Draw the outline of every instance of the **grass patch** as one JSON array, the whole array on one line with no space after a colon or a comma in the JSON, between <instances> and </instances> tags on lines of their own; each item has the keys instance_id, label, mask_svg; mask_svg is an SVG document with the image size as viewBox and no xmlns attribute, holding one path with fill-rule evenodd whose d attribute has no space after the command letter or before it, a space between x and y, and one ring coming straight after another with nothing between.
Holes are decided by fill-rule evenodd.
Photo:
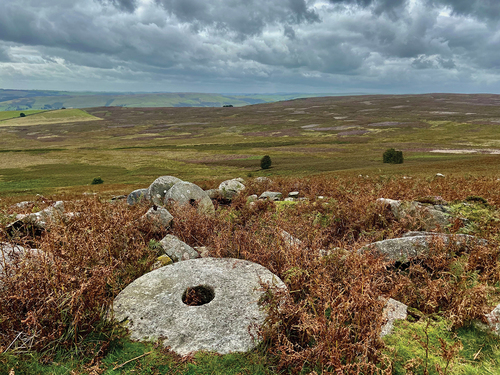
<instances>
[{"instance_id":1,"label":"grass patch","mask_svg":"<svg viewBox=\"0 0 500 375\"><path fill-rule=\"evenodd\" d=\"M65 110L42 111L29 116L9 119L1 122L0 126L30 126L37 125L54 124L85 121L93 121L100 120L100 118L91 115L83 110L77 109L63 109Z\"/></svg>"}]
</instances>

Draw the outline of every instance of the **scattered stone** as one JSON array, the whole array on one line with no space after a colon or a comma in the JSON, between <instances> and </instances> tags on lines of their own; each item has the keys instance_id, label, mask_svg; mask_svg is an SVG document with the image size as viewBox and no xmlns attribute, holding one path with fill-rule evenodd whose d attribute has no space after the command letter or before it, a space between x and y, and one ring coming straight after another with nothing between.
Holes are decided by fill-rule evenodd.
<instances>
[{"instance_id":1,"label":"scattered stone","mask_svg":"<svg viewBox=\"0 0 500 375\"><path fill-rule=\"evenodd\" d=\"M497 335L500 335L500 304L493 309L491 313L485 315L488 323L488 325L491 331Z\"/></svg>"},{"instance_id":2,"label":"scattered stone","mask_svg":"<svg viewBox=\"0 0 500 375\"><path fill-rule=\"evenodd\" d=\"M173 262L186 261L184 260L199 258L200 256L197 251L179 239L175 236L168 234L160 242L161 246L165 252L165 254L169 256Z\"/></svg>"},{"instance_id":3,"label":"scattered stone","mask_svg":"<svg viewBox=\"0 0 500 375\"><path fill-rule=\"evenodd\" d=\"M131 192L127 197L127 202L129 205L133 205L141 202L149 200L148 189L144 188L145 189L138 189Z\"/></svg>"},{"instance_id":4,"label":"scattered stone","mask_svg":"<svg viewBox=\"0 0 500 375\"><path fill-rule=\"evenodd\" d=\"M13 208L18 209L25 209L34 206L35 203L31 201L23 201L13 205Z\"/></svg>"},{"instance_id":5,"label":"scattered stone","mask_svg":"<svg viewBox=\"0 0 500 375\"><path fill-rule=\"evenodd\" d=\"M301 245L302 243L303 242L299 239L294 237L289 233L283 230L278 231L285 242L286 245L290 247L297 247Z\"/></svg>"},{"instance_id":6,"label":"scattered stone","mask_svg":"<svg viewBox=\"0 0 500 375\"><path fill-rule=\"evenodd\" d=\"M251 195L247 197L247 202L251 203L252 202L256 202L254 201L258 200L258 196L255 194Z\"/></svg>"},{"instance_id":7,"label":"scattered stone","mask_svg":"<svg viewBox=\"0 0 500 375\"><path fill-rule=\"evenodd\" d=\"M258 330L266 318L266 312L257 304L263 294L261 283L283 289L287 288L278 277L262 266L245 260L222 258L204 258L181 262L149 272L126 287L115 299L113 304L114 318L128 327L133 340L153 340L162 339L163 345L183 356L200 350L213 351L222 354L233 352L245 352L254 348L259 342Z\"/></svg>"},{"instance_id":8,"label":"scattered stone","mask_svg":"<svg viewBox=\"0 0 500 375\"><path fill-rule=\"evenodd\" d=\"M296 199L292 197L286 197L288 198L284 198L284 201L288 202L292 202L296 201Z\"/></svg>"},{"instance_id":9,"label":"scattered stone","mask_svg":"<svg viewBox=\"0 0 500 375\"><path fill-rule=\"evenodd\" d=\"M401 220L407 216L418 217L422 219L426 230L432 230L438 228L444 228L450 224L451 214L450 216L448 208L443 205L424 205L418 202L404 202L397 200L382 198L380 198L376 201L381 204L390 206L390 208L394 216L397 220Z\"/></svg>"},{"instance_id":10,"label":"scattered stone","mask_svg":"<svg viewBox=\"0 0 500 375\"><path fill-rule=\"evenodd\" d=\"M434 176L437 177L442 178L446 178L444 177L446 176L440 173L438 173Z\"/></svg>"},{"instance_id":11,"label":"scattered stone","mask_svg":"<svg viewBox=\"0 0 500 375\"><path fill-rule=\"evenodd\" d=\"M292 191L294 192L289 192L288 197L294 198L298 198L299 194L299 192L297 191Z\"/></svg>"},{"instance_id":12,"label":"scattered stone","mask_svg":"<svg viewBox=\"0 0 500 375\"><path fill-rule=\"evenodd\" d=\"M152 206L146 213L143 218L149 221L158 229L169 228L173 220L173 217L168 210L162 207Z\"/></svg>"},{"instance_id":13,"label":"scattered stone","mask_svg":"<svg viewBox=\"0 0 500 375\"><path fill-rule=\"evenodd\" d=\"M442 241L445 245L453 241L456 246L463 246L479 244L483 245L487 243L485 240L477 238L473 236L461 234L454 235L440 234L434 234L432 235L419 235L408 237L389 239L372 243L362 247L359 251L361 253L372 250L384 255L390 260L405 263L409 261L410 259L419 256L426 255L429 253L430 245L435 239Z\"/></svg>"},{"instance_id":14,"label":"scattered stone","mask_svg":"<svg viewBox=\"0 0 500 375\"><path fill-rule=\"evenodd\" d=\"M41 255L40 250L36 249L27 249L21 246L3 242L0 242L0 277L4 274L5 267L12 263L17 259L21 259L27 256L32 255Z\"/></svg>"},{"instance_id":15,"label":"scattered stone","mask_svg":"<svg viewBox=\"0 0 500 375\"><path fill-rule=\"evenodd\" d=\"M267 199L271 201L277 201L281 199L282 197L282 193L278 192L276 192L266 191L261 194L258 199Z\"/></svg>"},{"instance_id":16,"label":"scattered stone","mask_svg":"<svg viewBox=\"0 0 500 375\"><path fill-rule=\"evenodd\" d=\"M318 196L317 198L318 200L322 200L326 198L323 196Z\"/></svg>"},{"instance_id":17,"label":"scattered stone","mask_svg":"<svg viewBox=\"0 0 500 375\"><path fill-rule=\"evenodd\" d=\"M125 195L118 195L116 196L112 196L111 198L111 202L116 202L122 200L124 200L128 197Z\"/></svg>"},{"instance_id":18,"label":"scattered stone","mask_svg":"<svg viewBox=\"0 0 500 375\"><path fill-rule=\"evenodd\" d=\"M272 181L272 180L266 177L258 177L253 180L257 183L261 184L264 183L271 183Z\"/></svg>"},{"instance_id":19,"label":"scattered stone","mask_svg":"<svg viewBox=\"0 0 500 375\"><path fill-rule=\"evenodd\" d=\"M166 193L170 190L171 187L177 183L182 182L182 180L176 177L172 176L161 176L154 181L149 187L147 192L147 196L154 204L159 206L163 204Z\"/></svg>"},{"instance_id":20,"label":"scattered stone","mask_svg":"<svg viewBox=\"0 0 500 375\"><path fill-rule=\"evenodd\" d=\"M6 229L10 233L18 231L27 226L32 226L35 230L37 232L45 230L48 222L59 219L63 219L64 211L64 201L57 201L52 205L45 209L36 213L28 214L20 214L16 215L16 221L15 221L7 226Z\"/></svg>"},{"instance_id":21,"label":"scattered stone","mask_svg":"<svg viewBox=\"0 0 500 375\"><path fill-rule=\"evenodd\" d=\"M245 180L243 178L240 177L232 179L243 184L245 183Z\"/></svg>"},{"instance_id":22,"label":"scattered stone","mask_svg":"<svg viewBox=\"0 0 500 375\"><path fill-rule=\"evenodd\" d=\"M218 189L208 189L210 190L205 190L210 199L219 199L223 198L223 196L222 192Z\"/></svg>"},{"instance_id":23,"label":"scattered stone","mask_svg":"<svg viewBox=\"0 0 500 375\"><path fill-rule=\"evenodd\" d=\"M245 186L240 182L234 179L232 180L228 180L221 183L218 188L222 195L225 199L231 199L235 196L240 192L245 189Z\"/></svg>"},{"instance_id":24,"label":"scattered stone","mask_svg":"<svg viewBox=\"0 0 500 375\"><path fill-rule=\"evenodd\" d=\"M211 199L205 191L198 186L194 184L187 182L182 181L173 185L170 189L165 196L165 204L169 203L169 201L175 202L181 205L190 204L193 206L197 207L198 212L205 213L214 213L215 209Z\"/></svg>"},{"instance_id":25,"label":"scattered stone","mask_svg":"<svg viewBox=\"0 0 500 375\"><path fill-rule=\"evenodd\" d=\"M392 333L393 326L396 320L405 320L407 317L407 309L408 307L404 304L391 298L390 297L387 301L382 313L386 323L381 327L381 331L380 336L381 338Z\"/></svg>"}]
</instances>

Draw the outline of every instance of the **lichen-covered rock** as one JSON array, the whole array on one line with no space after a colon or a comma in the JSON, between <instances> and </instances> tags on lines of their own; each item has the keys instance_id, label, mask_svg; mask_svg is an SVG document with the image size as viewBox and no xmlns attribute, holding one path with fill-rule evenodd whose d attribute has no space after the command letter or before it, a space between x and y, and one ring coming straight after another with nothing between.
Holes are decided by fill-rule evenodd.
<instances>
[{"instance_id":1,"label":"lichen-covered rock","mask_svg":"<svg viewBox=\"0 0 500 375\"><path fill-rule=\"evenodd\" d=\"M143 217L144 219L149 221L158 229L169 228L173 220L173 217L168 210L162 207L152 206L146 213Z\"/></svg>"},{"instance_id":2,"label":"lichen-covered rock","mask_svg":"<svg viewBox=\"0 0 500 375\"><path fill-rule=\"evenodd\" d=\"M36 213L26 214L20 214L16 215L16 221L9 224L6 228L8 232L16 231L23 227L23 226L30 225L34 228L41 231L45 230L47 225L51 221L64 219L64 201L57 201L52 205L47 208Z\"/></svg>"},{"instance_id":3,"label":"lichen-covered rock","mask_svg":"<svg viewBox=\"0 0 500 375\"><path fill-rule=\"evenodd\" d=\"M245 186L240 182L234 179L232 180L227 180L221 183L218 188L222 195L225 199L231 199L235 196L241 191L245 189Z\"/></svg>"},{"instance_id":4,"label":"lichen-covered rock","mask_svg":"<svg viewBox=\"0 0 500 375\"><path fill-rule=\"evenodd\" d=\"M133 205L148 200L148 190L149 189L146 188L142 189L138 189L131 192L127 197L127 202L129 205Z\"/></svg>"},{"instance_id":5,"label":"lichen-covered rock","mask_svg":"<svg viewBox=\"0 0 500 375\"><path fill-rule=\"evenodd\" d=\"M485 315L488 323L488 325L491 331L492 332L497 335L500 335L500 304L493 309L491 313Z\"/></svg>"},{"instance_id":6,"label":"lichen-covered rock","mask_svg":"<svg viewBox=\"0 0 500 375\"><path fill-rule=\"evenodd\" d=\"M164 201L165 196L172 186L179 182L182 182L182 180L176 177L172 176L161 176L154 181L148 188L147 195L152 202L156 205L162 205Z\"/></svg>"},{"instance_id":7,"label":"lichen-covered rock","mask_svg":"<svg viewBox=\"0 0 500 375\"><path fill-rule=\"evenodd\" d=\"M276 192L266 191L261 194L258 199L267 199L271 201L277 201L281 199L282 197L282 193L278 192Z\"/></svg>"},{"instance_id":8,"label":"lichen-covered rock","mask_svg":"<svg viewBox=\"0 0 500 375\"><path fill-rule=\"evenodd\" d=\"M218 199L223 198L222 192L218 189L207 189L209 190L205 190L210 199Z\"/></svg>"},{"instance_id":9,"label":"lichen-covered rock","mask_svg":"<svg viewBox=\"0 0 500 375\"><path fill-rule=\"evenodd\" d=\"M424 256L428 254L433 241L442 241L443 244L453 243L458 246L476 245L477 244L483 245L487 243L485 240L477 238L473 236L461 234L454 235L440 234L436 233L431 235L419 235L408 237L389 239L372 243L362 247L358 252L375 251L386 256L387 259L403 263L407 262L412 258L419 256Z\"/></svg>"},{"instance_id":10,"label":"lichen-covered rock","mask_svg":"<svg viewBox=\"0 0 500 375\"><path fill-rule=\"evenodd\" d=\"M450 223L451 216L445 206L441 204L437 205L425 205L418 202L407 202L383 198L379 198L376 202L389 206L394 216L398 221L408 216L419 218L423 221L425 229L429 231L438 228L446 228Z\"/></svg>"},{"instance_id":11,"label":"lichen-covered rock","mask_svg":"<svg viewBox=\"0 0 500 375\"><path fill-rule=\"evenodd\" d=\"M202 350L226 354L232 352L245 352L254 348L259 342L257 331L266 318L266 312L257 304L263 294L261 283L285 289L283 282L263 266L245 260L222 258L201 258L173 264L145 274L125 288L116 298L113 304L114 318L127 326L133 340L153 340L162 339L163 344L178 354L183 355Z\"/></svg>"},{"instance_id":12,"label":"lichen-covered rock","mask_svg":"<svg viewBox=\"0 0 500 375\"><path fill-rule=\"evenodd\" d=\"M405 320L407 317L407 309L408 307L404 304L391 298L390 297L387 301L382 313L385 321L385 323L381 328L380 338L392 333L392 330L394 326L394 322L397 320Z\"/></svg>"},{"instance_id":13,"label":"lichen-covered rock","mask_svg":"<svg viewBox=\"0 0 500 375\"><path fill-rule=\"evenodd\" d=\"M22 260L30 256L36 256L41 255L40 250L36 249L27 249L21 246L4 242L0 242L0 275L3 275L6 267L12 263L16 259L20 259Z\"/></svg>"},{"instance_id":14,"label":"lichen-covered rock","mask_svg":"<svg viewBox=\"0 0 500 375\"><path fill-rule=\"evenodd\" d=\"M198 186L192 183L186 182L178 182L172 186L165 196L165 204L167 204L171 201L175 202L181 205L190 204L197 207L198 212L207 213L214 213L215 209L212 201L205 191Z\"/></svg>"},{"instance_id":15,"label":"lichen-covered rock","mask_svg":"<svg viewBox=\"0 0 500 375\"><path fill-rule=\"evenodd\" d=\"M175 236L171 235L166 235L160 242L161 245L166 255L167 255L171 258L173 262L183 261L185 260L199 258L199 255L197 251L179 239Z\"/></svg>"}]
</instances>

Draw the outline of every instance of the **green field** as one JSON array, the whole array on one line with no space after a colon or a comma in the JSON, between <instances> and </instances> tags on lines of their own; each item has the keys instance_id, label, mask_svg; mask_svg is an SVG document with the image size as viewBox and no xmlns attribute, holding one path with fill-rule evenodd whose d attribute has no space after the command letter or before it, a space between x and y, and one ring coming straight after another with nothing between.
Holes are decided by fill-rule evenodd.
<instances>
[{"instance_id":1,"label":"green field","mask_svg":"<svg viewBox=\"0 0 500 375\"><path fill-rule=\"evenodd\" d=\"M42 110L27 110L25 111L0 111L0 121L3 121L16 118L19 118L21 113L23 113L27 116L33 115L38 113L45 112Z\"/></svg>"},{"instance_id":2,"label":"green field","mask_svg":"<svg viewBox=\"0 0 500 375\"><path fill-rule=\"evenodd\" d=\"M500 97L492 95L453 95L438 94L406 96L364 96L312 98L235 108L145 108L99 107L85 110L73 109L53 111L2 121L0 125L1 144L0 149L0 193L5 194L43 193L60 189L81 189L88 185L93 177L100 176L106 183L98 189L111 188L115 191L126 192L134 188L148 186L158 175L174 175L189 180L221 180L226 178L268 175L281 176L305 176L325 173L374 175L416 175L431 176L436 173L494 175L499 172L500 148ZM382 164L382 153L389 148L403 150L405 162L399 165ZM259 159L267 153L272 159L272 167L265 171L260 169Z\"/></svg>"}]
</instances>

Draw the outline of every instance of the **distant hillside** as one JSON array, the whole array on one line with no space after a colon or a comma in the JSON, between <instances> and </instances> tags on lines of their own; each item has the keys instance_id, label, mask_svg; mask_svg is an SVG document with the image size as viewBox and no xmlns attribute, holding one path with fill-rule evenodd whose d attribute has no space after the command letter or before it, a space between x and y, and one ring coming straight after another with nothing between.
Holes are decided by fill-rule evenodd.
<instances>
[{"instance_id":1,"label":"distant hillside","mask_svg":"<svg viewBox=\"0 0 500 375\"><path fill-rule=\"evenodd\" d=\"M220 107L224 105L243 106L253 104L265 103L309 97L325 96L327 94L302 94L298 93L288 94L220 94L190 93L114 93L78 92L31 90L8 90L0 89L0 111L15 111L35 109L41 109L82 108L110 106L129 107Z\"/></svg>"}]
</instances>

